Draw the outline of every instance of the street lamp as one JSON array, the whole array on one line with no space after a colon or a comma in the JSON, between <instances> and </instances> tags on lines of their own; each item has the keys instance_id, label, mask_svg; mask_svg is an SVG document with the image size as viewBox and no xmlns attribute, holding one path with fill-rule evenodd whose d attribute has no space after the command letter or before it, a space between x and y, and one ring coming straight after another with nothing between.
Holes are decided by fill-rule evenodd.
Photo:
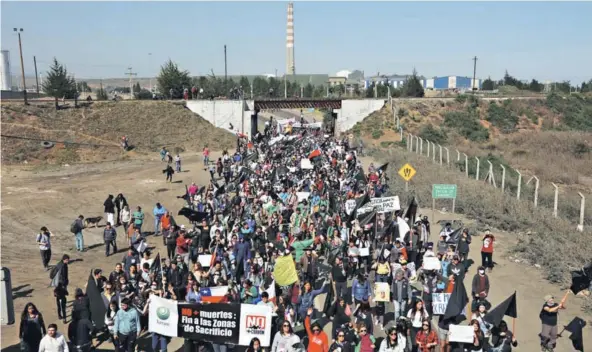
<instances>
[{"instance_id":1,"label":"street lamp","mask_svg":"<svg viewBox=\"0 0 592 352\"><path fill-rule=\"evenodd\" d=\"M21 34L23 31L22 27L18 29L13 27L14 33L15 31L18 35L19 46L21 65L22 81L23 85L23 89L24 105L28 105L27 99L27 95L25 79L24 63L22 49Z\"/></svg>"}]
</instances>

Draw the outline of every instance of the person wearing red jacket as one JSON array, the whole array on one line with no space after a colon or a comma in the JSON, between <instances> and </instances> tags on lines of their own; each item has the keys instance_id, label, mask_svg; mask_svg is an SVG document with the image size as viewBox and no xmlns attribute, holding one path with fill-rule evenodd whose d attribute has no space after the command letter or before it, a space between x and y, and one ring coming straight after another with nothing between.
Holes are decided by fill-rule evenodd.
<instances>
[{"instance_id":1,"label":"person wearing red jacket","mask_svg":"<svg viewBox=\"0 0 592 352\"><path fill-rule=\"evenodd\" d=\"M179 255L182 257L185 264L187 267L189 264L189 244L191 243L191 239L187 239L185 236L185 231L180 231L179 236L176 241L177 249L177 255Z\"/></svg>"},{"instance_id":2,"label":"person wearing red jacket","mask_svg":"<svg viewBox=\"0 0 592 352\"><path fill-rule=\"evenodd\" d=\"M328 352L329 346L329 342L328 338L326 334L322 329L318 322L313 323L311 328L311 316L313 312L313 308L309 308L307 312L307 316L304 323L306 331L308 336L309 342L307 352Z\"/></svg>"}]
</instances>

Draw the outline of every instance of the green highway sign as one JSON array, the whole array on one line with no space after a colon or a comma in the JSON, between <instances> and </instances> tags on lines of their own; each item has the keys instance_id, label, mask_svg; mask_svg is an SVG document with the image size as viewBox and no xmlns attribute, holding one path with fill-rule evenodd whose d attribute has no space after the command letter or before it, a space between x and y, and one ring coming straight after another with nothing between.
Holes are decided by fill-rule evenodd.
<instances>
[{"instance_id":1,"label":"green highway sign","mask_svg":"<svg viewBox=\"0 0 592 352\"><path fill-rule=\"evenodd\" d=\"M432 190L432 198L435 199L455 199L457 195L457 185L449 184L434 184Z\"/></svg>"}]
</instances>

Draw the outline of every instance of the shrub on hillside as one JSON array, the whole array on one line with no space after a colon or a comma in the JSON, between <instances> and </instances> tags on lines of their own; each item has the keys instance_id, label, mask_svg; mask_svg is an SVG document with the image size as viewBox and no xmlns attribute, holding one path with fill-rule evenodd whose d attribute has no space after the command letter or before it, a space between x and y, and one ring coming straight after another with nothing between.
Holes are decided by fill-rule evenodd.
<instances>
[{"instance_id":1,"label":"shrub on hillside","mask_svg":"<svg viewBox=\"0 0 592 352\"><path fill-rule=\"evenodd\" d=\"M428 140L437 144L445 144L447 140L447 135L445 131L441 129L433 127L430 123L421 129L418 136L425 140Z\"/></svg>"},{"instance_id":2,"label":"shrub on hillside","mask_svg":"<svg viewBox=\"0 0 592 352\"><path fill-rule=\"evenodd\" d=\"M505 104L511 100L506 100L503 105L501 106L495 102L491 101L488 108L486 120L490 122L494 126L498 128L502 133L510 133L515 131L519 120L518 116L514 112L509 109L509 104Z\"/></svg>"},{"instance_id":3,"label":"shrub on hillside","mask_svg":"<svg viewBox=\"0 0 592 352\"><path fill-rule=\"evenodd\" d=\"M475 112L467 110L468 111L453 111L444 113L444 125L457 130L460 135L472 141L479 142L487 141L489 138L489 131L479 123L479 119Z\"/></svg>"},{"instance_id":4,"label":"shrub on hillside","mask_svg":"<svg viewBox=\"0 0 592 352\"><path fill-rule=\"evenodd\" d=\"M592 132L592 127L592 100L588 97L583 96L576 94L567 96L563 96L553 93L547 96L546 105L554 112L563 116L562 123L568 129Z\"/></svg>"}]
</instances>

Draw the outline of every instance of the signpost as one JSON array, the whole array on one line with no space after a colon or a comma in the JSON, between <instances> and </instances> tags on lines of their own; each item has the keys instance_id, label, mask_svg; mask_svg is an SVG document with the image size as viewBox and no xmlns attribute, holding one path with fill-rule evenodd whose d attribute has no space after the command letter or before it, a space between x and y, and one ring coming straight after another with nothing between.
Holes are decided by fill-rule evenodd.
<instances>
[{"instance_id":1,"label":"signpost","mask_svg":"<svg viewBox=\"0 0 592 352\"><path fill-rule=\"evenodd\" d=\"M413 178L416 173L416 170L408 163L406 163L398 172L399 175L406 181L405 185L405 189L406 193L408 191L408 187L409 181Z\"/></svg>"},{"instance_id":2,"label":"signpost","mask_svg":"<svg viewBox=\"0 0 592 352\"><path fill-rule=\"evenodd\" d=\"M435 199L452 199L452 213L456 212L455 211L455 200L457 196L457 185L449 184L433 184L432 193L432 222L436 218L434 217L435 207Z\"/></svg>"}]
</instances>

